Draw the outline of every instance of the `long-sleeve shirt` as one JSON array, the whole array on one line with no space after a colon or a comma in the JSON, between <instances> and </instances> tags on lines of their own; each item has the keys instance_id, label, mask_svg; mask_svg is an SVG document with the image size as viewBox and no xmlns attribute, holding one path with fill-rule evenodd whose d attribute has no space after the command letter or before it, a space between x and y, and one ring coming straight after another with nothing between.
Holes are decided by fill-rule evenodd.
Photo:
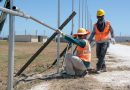
<instances>
[{"instance_id":1,"label":"long-sleeve shirt","mask_svg":"<svg viewBox=\"0 0 130 90\"><path fill-rule=\"evenodd\" d=\"M68 41L77 45L83 48L86 46L86 42L82 39L76 39L70 36L66 35L63 37Z\"/></svg>"},{"instance_id":2,"label":"long-sleeve shirt","mask_svg":"<svg viewBox=\"0 0 130 90\"><path fill-rule=\"evenodd\" d=\"M105 27L105 22L102 24L97 24L99 23L96 24L98 29L101 31L99 32L103 32L103 31ZM95 28L93 28L93 30L88 40L90 41L91 44L93 38L95 35ZM111 28L111 24L110 26L109 30L110 28L111 37L114 38L114 32L112 26Z\"/></svg>"}]
</instances>

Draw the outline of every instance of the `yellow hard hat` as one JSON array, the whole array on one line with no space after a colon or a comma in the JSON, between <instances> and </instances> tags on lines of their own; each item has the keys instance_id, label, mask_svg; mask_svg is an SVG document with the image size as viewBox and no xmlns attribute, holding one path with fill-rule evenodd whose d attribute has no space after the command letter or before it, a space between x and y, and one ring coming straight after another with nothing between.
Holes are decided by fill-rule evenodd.
<instances>
[{"instance_id":1,"label":"yellow hard hat","mask_svg":"<svg viewBox=\"0 0 130 90\"><path fill-rule=\"evenodd\" d=\"M97 12L97 16L101 16L105 15L105 11L103 9L99 9Z\"/></svg>"},{"instance_id":2,"label":"yellow hard hat","mask_svg":"<svg viewBox=\"0 0 130 90\"><path fill-rule=\"evenodd\" d=\"M73 35L75 36L82 35L86 35L90 34L90 31L86 30L83 28L79 28L76 34Z\"/></svg>"}]
</instances>

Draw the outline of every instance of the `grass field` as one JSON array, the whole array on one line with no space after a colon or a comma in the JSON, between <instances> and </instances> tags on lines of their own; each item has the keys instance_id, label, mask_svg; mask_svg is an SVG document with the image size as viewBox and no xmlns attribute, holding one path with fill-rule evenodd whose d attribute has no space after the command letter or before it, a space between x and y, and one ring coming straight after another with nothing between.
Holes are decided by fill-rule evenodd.
<instances>
[{"instance_id":1,"label":"grass field","mask_svg":"<svg viewBox=\"0 0 130 90\"><path fill-rule=\"evenodd\" d=\"M57 55L57 50L56 46L57 47L55 42L51 42L45 50L35 59L32 63L23 73L25 73L29 75L37 73L42 73L46 68L48 66L53 62ZM22 68L23 64L25 64L30 57L36 52L38 48L44 44L40 43L32 43L20 42L16 42L15 45L15 54L14 61L15 59L14 64L14 72L16 73L20 68L21 66ZM8 57L8 45L7 41L0 41L0 72L1 70L0 75L0 84L1 90L5 90L5 89L7 86L7 75L8 77L7 73ZM67 43L61 43L61 48L60 52L61 51L66 47ZM21 88L20 87L16 90L22 89L20 90L22 90L23 86L22 84ZM28 85L27 83L27 87L29 87ZM26 84L25 87L23 88L26 88Z\"/></svg>"},{"instance_id":2,"label":"grass field","mask_svg":"<svg viewBox=\"0 0 130 90\"><path fill-rule=\"evenodd\" d=\"M53 62L57 55L57 51L56 47L57 47L55 42L51 42L45 50L35 59L32 63L23 73L27 74L28 75L36 74L41 73ZM14 72L16 73L27 61L37 50L41 46L44 44L40 43L34 43L16 42L15 45L15 55L14 60L15 58L14 67ZM5 90L7 86L7 74L8 58L8 45L7 41L0 41L0 85L1 89L0 90ZM34 82L24 83L19 85L15 90L26 90L27 88L31 88L33 85L38 83L42 81L32 81ZM75 80L75 82L81 82L82 83L87 81L93 85L97 86L97 87L101 85L91 78L86 78L88 79L80 78L82 79L78 79L78 81ZM93 48L92 51L92 67L96 68L95 67L97 60L95 56L95 48ZM59 81L62 87L62 84L65 85L61 82L73 81L69 79L64 80L64 79L60 81ZM61 51L66 47L66 43L61 43ZM80 87L88 88L88 86L83 86L80 84L75 84L78 85ZM120 44L130 45L130 43L122 43ZM67 89L66 88L70 89L69 87L64 87L64 89L63 90ZM50 82L55 82L58 80L53 80ZM74 86L72 90L75 90ZM56 69L55 70L56 72ZM74 85L74 82L73 83ZM67 83L66 85L67 86Z\"/></svg>"},{"instance_id":3,"label":"grass field","mask_svg":"<svg viewBox=\"0 0 130 90\"><path fill-rule=\"evenodd\" d=\"M55 42L51 42L51 43L33 62L24 72L25 73L29 74L40 73L45 70L45 68L53 62L56 57L57 53L56 44ZM16 73L20 68L21 66L22 68L23 64L25 64L30 57L35 53L40 46L42 46L42 43L24 43L16 42L15 45L15 54L14 61L15 59L14 66L14 72ZM0 86L2 90L5 90L7 83L7 75L8 77L7 73L8 57L8 45L7 41L0 41ZM61 46L61 50L63 50L63 49L66 45L66 43L62 43Z\"/></svg>"}]
</instances>

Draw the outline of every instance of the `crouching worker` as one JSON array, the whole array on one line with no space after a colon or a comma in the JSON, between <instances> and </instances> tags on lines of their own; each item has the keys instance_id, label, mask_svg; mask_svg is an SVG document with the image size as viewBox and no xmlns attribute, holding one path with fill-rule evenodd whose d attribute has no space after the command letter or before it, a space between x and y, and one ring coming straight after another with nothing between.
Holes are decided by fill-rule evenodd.
<instances>
[{"instance_id":1,"label":"crouching worker","mask_svg":"<svg viewBox=\"0 0 130 90\"><path fill-rule=\"evenodd\" d=\"M59 30L56 32L60 33L61 33L61 34L64 38L65 39L68 41L77 45L76 51L76 55L71 54L73 53L68 53L65 58L65 67L64 69L66 74L71 75L81 76L85 76L87 73L87 68L91 67L90 66L91 56L91 48L89 43L87 39L87 37L90 33L89 31L84 29L85 28L79 28L76 34L72 35L75 37L77 38L75 38L71 37L64 34L60 31Z\"/></svg>"}]
</instances>

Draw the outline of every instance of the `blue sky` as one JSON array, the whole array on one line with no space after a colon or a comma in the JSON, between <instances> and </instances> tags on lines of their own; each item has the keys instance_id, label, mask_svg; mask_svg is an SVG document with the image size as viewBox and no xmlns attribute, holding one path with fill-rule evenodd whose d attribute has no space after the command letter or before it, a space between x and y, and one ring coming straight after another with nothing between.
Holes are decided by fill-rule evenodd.
<instances>
[{"instance_id":1,"label":"blue sky","mask_svg":"<svg viewBox=\"0 0 130 90\"><path fill-rule=\"evenodd\" d=\"M130 0L88 0L88 4L89 10L92 20L93 24L97 21L96 16L96 14L97 10L101 8L105 10L106 13L105 18L105 19L110 21L113 28L115 32L115 35L120 35L120 33L123 35L129 35L130 37L130 29L129 31L130 25L129 26L130 12L129 13L130 6ZM14 4L20 8L21 10L30 15L44 22L53 27L57 28L57 1L59 0L14 0ZM16 34L25 34L25 29L27 34L35 35L36 34L36 30L38 31L38 35L44 35L44 33L49 36L55 31L53 31L41 25L36 23L36 22L19 17L15 17L15 30ZM71 13L72 7L72 0L61 0L61 18L60 22L62 23ZM78 10L79 5L78 7L79 0L74 0L74 9L77 13L77 14L74 18L74 33L77 31L78 27L78 19L79 15ZM7 36L8 34L8 19L7 19L4 26L1 36ZM64 33L69 34L70 34L71 28L71 21L63 30ZM0 3L0 7L1 5L2 7L5 0L2 1L4 2Z\"/></svg>"}]
</instances>

